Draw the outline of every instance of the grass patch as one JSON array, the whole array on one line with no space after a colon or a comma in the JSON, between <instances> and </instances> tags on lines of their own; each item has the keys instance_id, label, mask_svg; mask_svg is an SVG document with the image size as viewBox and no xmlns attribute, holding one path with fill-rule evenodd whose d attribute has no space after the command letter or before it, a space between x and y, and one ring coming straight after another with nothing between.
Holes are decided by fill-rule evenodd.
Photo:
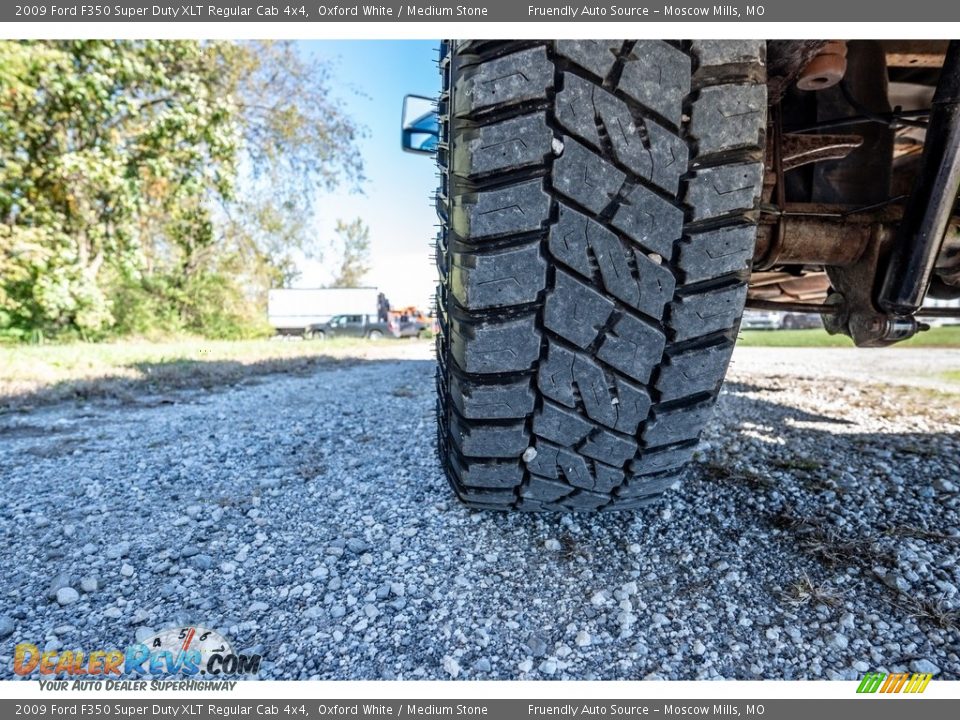
<instances>
[{"instance_id":1,"label":"grass patch","mask_svg":"<svg viewBox=\"0 0 960 720\"><path fill-rule=\"evenodd\" d=\"M766 331L758 330L742 330L739 336L738 345L748 347L853 347L853 340L843 335L828 335L824 329L814 328L815 329ZM931 328L894 347L910 347L955 348L960 347L960 326L946 326ZM960 370L955 373L955 380L960 381Z\"/></svg>"},{"instance_id":2,"label":"grass patch","mask_svg":"<svg viewBox=\"0 0 960 720\"><path fill-rule=\"evenodd\" d=\"M823 463L812 459L796 458L772 458L770 463L779 469L790 470L799 470L808 472L812 472L823 468Z\"/></svg>"},{"instance_id":3,"label":"grass patch","mask_svg":"<svg viewBox=\"0 0 960 720\"><path fill-rule=\"evenodd\" d=\"M830 335L821 329L804 329L802 330L774 330L770 331L756 330L742 330L738 337L738 345L749 347L853 347L851 338L840 335Z\"/></svg>"},{"instance_id":4,"label":"grass patch","mask_svg":"<svg viewBox=\"0 0 960 720\"><path fill-rule=\"evenodd\" d=\"M46 404L65 400L104 397L127 398L135 393L156 392L189 387L211 387L235 383L247 377L279 372L300 373L349 359L365 359L368 352L384 349L396 343L415 341L397 340L334 339L312 342L293 340L214 341L198 338L183 338L159 343L129 341L97 344L89 343L38 345L0 345L0 409Z\"/></svg>"},{"instance_id":5,"label":"grass patch","mask_svg":"<svg viewBox=\"0 0 960 720\"><path fill-rule=\"evenodd\" d=\"M829 582L817 582L811 579L807 573L803 572L795 581L791 583L784 595L784 599L791 604L798 606L809 604L821 604L831 607L836 607L842 604L843 598L842 594L833 588Z\"/></svg>"}]
</instances>

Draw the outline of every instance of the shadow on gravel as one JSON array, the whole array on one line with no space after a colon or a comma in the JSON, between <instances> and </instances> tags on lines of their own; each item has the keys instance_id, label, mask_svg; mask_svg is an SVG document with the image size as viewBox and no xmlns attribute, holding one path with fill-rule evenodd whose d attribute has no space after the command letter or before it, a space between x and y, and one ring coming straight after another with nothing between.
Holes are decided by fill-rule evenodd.
<instances>
[{"instance_id":1,"label":"shadow on gravel","mask_svg":"<svg viewBox=\"0 0 960 720\"><path fill-rule=\"evenodd\" d=\"M740 662L718 667L722 677L824 677L824 667L851 674L851 664L870 657L862 647L873 648L872 664L906 669L915 659L933 657L944 670L959 666L940 653L956 647L960 625L957 559L960 543L955 461L960 455L960 435L950 414L927 419L931 432L897 432L878 422L878 432L864 432L863 406L886 418L901 408L880 403L883 388L857 391L846 408L813 412L776 399L787 388L745 383L728 383L703 445L680 490L668 493L660 503L632 513L562 516L485 515L476 523L480 536L475 553L508 545L552 597L545 604L566 608L567 619L602 617L609 603L619 600L624 610L606 622L610 632L644 628L647 635L709 623L722 644L735 647L811 642L809 627L824 628L805 651L830 656L830 663L804 670L785 663L776 672L751 670L751 661L769 668L766 650L745 653ZM497 581L505 595L520 597L530 593L530 576L504 574ZM548 587L562 578L567 585L584 587L582 596ZM678 676L696 677L696 653L685 652L689 664ZM915 642L890 642L890 627L914 637ZM898 415L901 428L918 424ZM852 639L860 637L866 642L857 649Z\"/></svg>"},{"instance_id":2,"label":"shadow on gravel","mask_svg":"<svg viewBox=\"0 0 960 720\"><path fill-rule=\"evenodd\" d=\"M305 375L321 370L326 370L379 361L358 358L312 355L303 357L268 359L247 363L236 361L199 361L178 359L165 362L139 362L116 366L117 374L93 379L66 380L29 392L0 394L0 413L29 411L37 407L72 401L82 402L106 400L137 406L166 404L182 401L175 393L194 389L213 390L236 385L250 385L259 383L261 377L274 374Z\"/></svg>"}]
</instances>

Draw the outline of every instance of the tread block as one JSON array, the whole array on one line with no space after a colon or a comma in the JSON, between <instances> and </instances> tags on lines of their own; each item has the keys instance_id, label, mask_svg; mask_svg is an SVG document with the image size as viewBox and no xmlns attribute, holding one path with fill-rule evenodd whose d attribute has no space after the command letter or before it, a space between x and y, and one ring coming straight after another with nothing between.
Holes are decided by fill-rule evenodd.
<instances>
[{"instance_id":1,"label":"tread block","mask_svg":"<svg viewBox=\"0 0 960 720\"><path fill-rule=\"evenodd\" d=\"M683 445L664 449L652 451L642 450L639 458L632 461L629 466L629 470L632 474L637 476L653 474L684 467L692 458L696 445Z\"/></svg>"},{"instance_id":2,"label":"tread block","mask_svg":"<svg viewBox=\"0 0 960 720\"><path fill-rule=\"evenodd\" d=\"M618 87L625 94L665 118L675 126L679 126L681 121L683 100L690 90L691 61L687 55L664 42L656 40L640 40L635 45L624 64Z\"/></svg>"},{"instance_id":3,"label":"tread block","mask_svg":"<svg viewBox=\"0 0 960 720\"><path fill-rule=\"evenodd\" d=\"M597 357L637 381L644 384L648 381L653 369L660 361L665 344L665 338L660 331L631 316L621 314L606 335L597 352Z\"/></svg>"},{"instance_id":4,"label":"tread block","mask_svg":"<svg viewBox=\"0 0 960 720\"><path fill-rule=\"evenodd\" d=\"M547 397L568 407L573 408L576 404L573 370L576 354L548 339L546 357L539 365L537 382L539 390Z\"/></svg>"},{"instance_id":5,"label":"tread block","mask_svg":"<svg viewBox=\"0 0 960 720\"><path fill-rule=\"evenodd\" d=\"M684 238L679 246L678 268L683 272L687 283L696 283L733 272L749 270L752 262L757 229L750 225L741 225L694 234Z\"/></svg>"},{"instance_id":6,"label":"tread block","mask_svg":"<svg viewBox=\"0 0 960 720\"><path fill-rule=\"evenodd\" d=\"M691 50L693 55L697 58L699 68L711 67L728 64L754 64L762 66L766 52L766 42L762 40L693 40Z\"/></svg>"},{"instance_id":7,"label":"tread block","mask_svg":"<svg viewBox=\"0 0 960 720\"><path fill-rule=\"evenodd\" d=\"M457 81L453 94L454 102L454 114L460 117L468 117L479 111L490 111L515 105L523 102L546 99L549 91L553 86L554 65L548 60L545 47L536 47L480 63L471 67L465 67Z\"/></svg>"},{"instance_id":8,"label":"tread block","mask_svg":"<svg viewBox=\"0 0 960 720\"><path fill-rule=\"evenodd\" d=\"M655 412L652 419L647 424L643 433L643 442L649 447L653 447L675 443L687 440L695 440L699 438L700 432L712 413L713 402L711 401L684 408L669 410L662 413Z\"/></svg>"},{"instance_id":9,"label":"tread block","mask_svg":"<svg viewBox=\"0 0 960 720\"><path fill-rule=\"evenodd\" d=\"M742 313L747 293L746 283L737 283L692 295L678 297L671 306L671 323L675 330L675 340L680 341L708 334L720 330L732 328Z\"/></svg>"},{"instance_id":10,"label":"tread block","mask_svg":"<svg viewBox=\"0 0 960 720\"><path fill-rule=\"evenodd\" d=\"M626 434L635 434L638 426L645 419L651 403L649 396L643 388L632 384L619 377L609 380L600 366L583 356L576 356L573 368L573 375L587 415L594 420Z\"/></svg>"},{"instance_id":11,"label":"tread block","mask_svg":"<svg viewBox=\"0 0 960 720\"><path fill-rule=\"evenodd\" d=\"M451 286L454 297L468 310L504 307L535 302L546 283L546 261L541 257L538 243L527 246L483 254L470 253L456 254L454 258Z\"/></svg>"},{"instance_id":12,"label":"tread block","mask_svg":"<svg viewBox=\"0 0 960 720\"><path fill-rule=\"evenodd\" d=\"M652 476L627 478L625 482L617 489L616 494L618 498L635 498L656 495L678 486L682 478L683 472Z\"/></svg>"},{"instance_id":13,"label":"tread block","mask_svg":"<svg viewBox=\"0 0 960 720\"><path fill-rule=\"evenodd\" d=\"M590 488L596 486L596 480L590 469L585 458L572 449L558 446L538 438L534 441L537 454L532 460L526 463L527 468L530 473L544 477L566 482L571 487L583 487Z\"/></svg>"},{"instance_id":14,"label":"tread block","mask_svg":"<svg viewBox=\"0 0 960 720\"><path fill-rule=\"evenodd\" d=\"M563 151L560 157L554 162L553 186L559 193L575 201L594 213L600 213L615 199L622 186L626 175L611 164L565 134L562 139Z\"/></svg>"},{"instance_id":15,"label":"tread block","mask_svg":"<svg viewBox=\"0 0 960 720\"><path fill-rule=\"evenodd\" d=\"M450 421L450 438L463 455L467 457L498 458L519 458L529 445L529 439L523 422L507 425L470 424L452 412L448 414Z\"/></svg>"},{"instance_id":16,"label":"tread block","mask_svg":"<svg viewBox=\"0 0 960 720\"><path fill-rule=\"evenodd\" d=\"M530 473L554 479L560 479L561 476L558 470L558 459L561 448L551 444L539 438L535 438L533 446L536 450L536 454L532 459L524 461L527 469Z\"/></svg>"},{"instance_id":17,"label":"tread block","mask_svg":"<svg viewBox=\"0 0 960 720\"><path fill-rule=\"evenodd\" d=\"M688 181L686 198L686 202L693 207L693 220L701 220L717 217L735 212L752 210L758 202L761 190L762 168L761 163L741 163L704 168L696 171L693 178Z\"/></svg>"},{"instance_id":18,"label":"tread block","mask_svg":"<svg viewBox=\"0 0 960 720\"><path fill-rule=\"evenodd\" d=\"M721 85L704 88L691 110L690 135L697 140L698 156L710 153L723 152L744 148L758 148L762 146L767 111L766 87L758 85Z\"/></svg>"},{"instance_id":19,"label":"tread block","mask_svg":"<svg viewBox=\"0 0 960 720\"><path fill-rule=\"evenodd\" d=\"M556 53L591 73L601 80L605 78L612 69L623 46L623 42L614 40L556 40L555 45Z\"/></svg>"},{"instance_id":20,"label":"tread block","mask_svg":"<svg viewBox=\"0 0 960 720\"><path fill-rule=\"evenodd\" d=\"M561 506L555 504L534 499L521 497L519 501L515 506L516 510L522 512L538 513L555 512L560 512L564 510Z\"/></svg>"},{"instance_id":21,"label":"tread block","mask_svg":"<svg viewBox=\"0 0 960 720\"><path fill-rule=\"evenodd\" d=\"M635 186L619 204L612 219L612 224L641 246L668 258L672 257L673 244L682 236L684 217L683 211L642 186Z\"/></svg>"},{"instance_id":22,"label":"tread block","mask_svg":"<svg viewBox=\"0 0 960 720\"><path fill-rule=\"evenodd\" d=\"M525 499L536 500L551 503L574 492L574 488L564 483L548 478L531 475L528 483L520 489L520 496Z\"/></svg>"},{"instance_id":23,"label":"tread block","mask_svg":"<svg viewBox=\"0 0 960 720\"><path fill-rule=\"evenodd\" d=\"M612 232L595 221L561 203L558 221L551 227L548 244L553 256L588 279L595 280L599 268L599 278L606 290L623 302L653 317L661 317L664 305L672 298L675 280L669 270L651 259L637 248L630 248Z\"/></svg>"},{"instance_id":24,"label":"tread block","mask_svg":"<svg viewBox=\"0 0 960 720\"><path fill-rule=\"evenodd\" d=\"M571 73L563 73L563 88L556 96L556 118L560 125L596 149L601 149L601 141L597 124L597 112L594 101L594 95L597 88L596 84Z\"/></svg>"},{"instance_id":25,"label":"tread block","mask_svg":"<svg viewBox=\"0 0 960 720\"><path fill-rule=\"evenodd\" d=\"M507 120L497 123L463 131L459 135L453 149L456 156L452 165L458 174L467 177L482 175L497 171L510 171L543 164L544 158L552 153L552 133L547 125L545 113L541 112Z\"/></svg>"},{"instance_id":26,"label":"tread block","mask_svg":"<svg viewBox=\"0 0 960 720\"><path fill-rule=\"evenodd\" d=\"M667 191L675 193L681 176L687 169L688 150L685 141L654 122L634 117L626 103L596 84L571 73L564 73L563 89L556 97L557 118L561 125L599 151L604 151L599 125L603 127L603 134L612 148L617 161L637 175L653 182Z\"/></svg>"},{"instance_id":27,"label":"tread block","mask_svg":"<svg viewBox=\"0 0 960 720\"><path fill-rule=\"evenodd\" d=\"M536 326L536 314L532 314L503 321L469 323L451 317L450 328L450 351L460 368L467 372L485 374L529 370L540 355L540 333Z\"/></svg>"},{"instance_id":28,"label":"tread block","mask_svg":"<svg viewBox=\"0 0 960 720\"><path fill-rule=\"evenodd\" d=\"M648 140L647 144L652 162L652 171L648 179L658 186L672 194L676 195L679 185L679 178L687 172L689 161L689 150L687 145L684 141L669 130L650 120L645 120L644 125L646 129Z\"/></svg>"},{"instance_id":29,"label":"tread block","mask_svg":"<svg viewBox=\"0 0 960 720\"><path fill-rule=\"evenodd\" d=\"M601 332L614 309L614 303L565 272L558 269L555 275L555 286L547 295L544 310L544 326L582 348L590 346Z\"/></svg>"},{"instance_id":30,"label":"tread block","mask_svg":"<svg viewBox=\"0 0 960 720\"><path fill-rule=\"evenodd\" d=\"M557 467L559 476L572 486L582 488L591 488L594 484L594 480L585 458L574 451L564 448L559 448L557 455Z\"/></svg>"},{"instance_id":31,"label":"tread block","mask_svg":"<svg viewBox=\"0 0 960 720\"><path fill-rule=\"evenodd\" d=\"M586 512L598 510L610 503L611 498L607 495L595 493L585 490L578 490L577 492L562 499L559 503L565 508L576 511L586 511Z\"/></svg>"},{"instance_id":32,"label":"tread block","mask_svg":"<svg viewBox=\"0 0 960 720\"><path fill-rule=\"evenodd\" d=\"M593 425L574 411L545 401L543 405L533 418L533 431L535 435L563 446L571 447L582 440L594 429Z\"/></svg>"},{"instance_id":33,"label":"tread block","mask_svg":"<svg viewBox=\"0 0 960 720\"><path fill-rule=\"evenodd\" d=\"M584 455L616 467L623 467L627 461L634 457L638 447L636 442L603 429L595 429L578 450Z\"/></svg>"},{"instance_id":34,"label":"tread block","mask_svg":"<svg viewBox=\"0 0 960 720\"><path fill-rule=\"evenodd\" d=\"M487 488L512 488L520 485L523 479L523 470L518 461L484 462L476 462L462 461L452 456L454 472L461 484L465 486Z\"/></svg>"},{"instance_id":35,"label":"tread block","mask_svg":"<svg viewBox=\"0 0 960 720\"><path fill-rule=\"evenodd\" d=\"M508 509L516 499L513 490L463 487L454 488L462 502L472 507L492 509Z\"/></svg>"},{"instance_id":36,"label":"tread block","mask_svg":"<svg viewBox=\"0 0 960 720\"><path fill-rule=\"evenodd\" d=\"M594 483L592 487L588 489L598 492L604 492L608 493L621 484L624 480L624 472L622 469L613 467L600 462L594 462Z\"/></svg>"},{"instance_id":37,"label":"tread block","mask_svg":"<svg viewBox=\"0 0 960 720\"><path fill-rule=\"evenodd\" d=\"M539 230L549 218L551 197L543 190L543 180L534 179L494 190L463 194L453 198L450 220L451 227L460 238L467 241L474 241Z\"/></svg>"},{"instance_id":38,"label":"tread block","mask_svg":"<svg viewBox=\"0 0 960 720\"><path fill-rule=\"evenodd\" d=\"M732 354L734 345L731 340L707 347L691 349L674 355L668 354L666 361L661 367L656 386L660 393L660 402L677 399L697 393L715 391L721 383Z\"/></svg>"},{"instance_id":39,"label":"tread block","mask_svg":"<svg viewBox=\"0 0 960 720\"><path fill-rule=\"evenodd\" d=\"M460 414L469 419L499 419L524 418L534 410L536 395L529 379L500 382L493 384L476 383L452 373L448 375L451 397Z\"/></svg>"}]
</instances>

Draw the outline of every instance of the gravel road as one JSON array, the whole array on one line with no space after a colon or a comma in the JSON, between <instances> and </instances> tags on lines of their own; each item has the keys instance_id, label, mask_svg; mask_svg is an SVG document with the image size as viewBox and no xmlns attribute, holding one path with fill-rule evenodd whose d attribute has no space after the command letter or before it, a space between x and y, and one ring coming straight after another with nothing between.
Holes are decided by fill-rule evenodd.
<instances>
[{"instance_id":1,"label":"gravel road","mask_svg":"<svg viewBox=\"0 0 960 720\"><path fill-rule=\"evenodd\" d=\"M52 649L119 647L168 625L194 623L222 630L240 648L264 654L263 678L369 679L854 678L869 670L934 672L940 679L960 677L960 401L936 370L960 366L958 353L907 349L866 352L847 350L741 349L685 489L642 511L610 515L516 516L470 512L453 501L434 457L433 364L427 344L398 344L396 352L298 375L259 376L225 389L140 397L136 402L67 404L0 416L0 578L0 677L10 677L13 643L27 641Z\"/></svg>"}]
</instances>

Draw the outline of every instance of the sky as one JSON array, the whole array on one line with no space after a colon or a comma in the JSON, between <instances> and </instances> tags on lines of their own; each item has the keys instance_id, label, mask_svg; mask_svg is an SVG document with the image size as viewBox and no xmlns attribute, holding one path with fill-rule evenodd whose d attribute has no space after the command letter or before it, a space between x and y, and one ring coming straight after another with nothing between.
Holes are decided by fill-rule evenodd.
<instances>
[{"instance_id":1,"label":"sky","mask_svg":"<svg viewBox=\"0 0 960 720\"><path fill-rule=\"evenodd\" d=\"M436 285L436 269L430 257L437 219L432 200L437 184L436 167L432 156L402 152L400 144L400 114L405 93L436 97L440 88L436 60L439 41L376 41L307 41L299 43L301 52L330 61L332 69L332 89L347 111L367 130L367 136L359 142L366 178L361 195L345 188L337 192L320 194L317 203L317 230L322 241L333 238L337 219L348 221L360 216L370 229L372 271L366 276L366 284L378 287L395 307L415 305L427 311ZM316 287L330 282L337 257L322 263L300 262L301 275L294 287Z\"/></svg>"}]
</instances>

